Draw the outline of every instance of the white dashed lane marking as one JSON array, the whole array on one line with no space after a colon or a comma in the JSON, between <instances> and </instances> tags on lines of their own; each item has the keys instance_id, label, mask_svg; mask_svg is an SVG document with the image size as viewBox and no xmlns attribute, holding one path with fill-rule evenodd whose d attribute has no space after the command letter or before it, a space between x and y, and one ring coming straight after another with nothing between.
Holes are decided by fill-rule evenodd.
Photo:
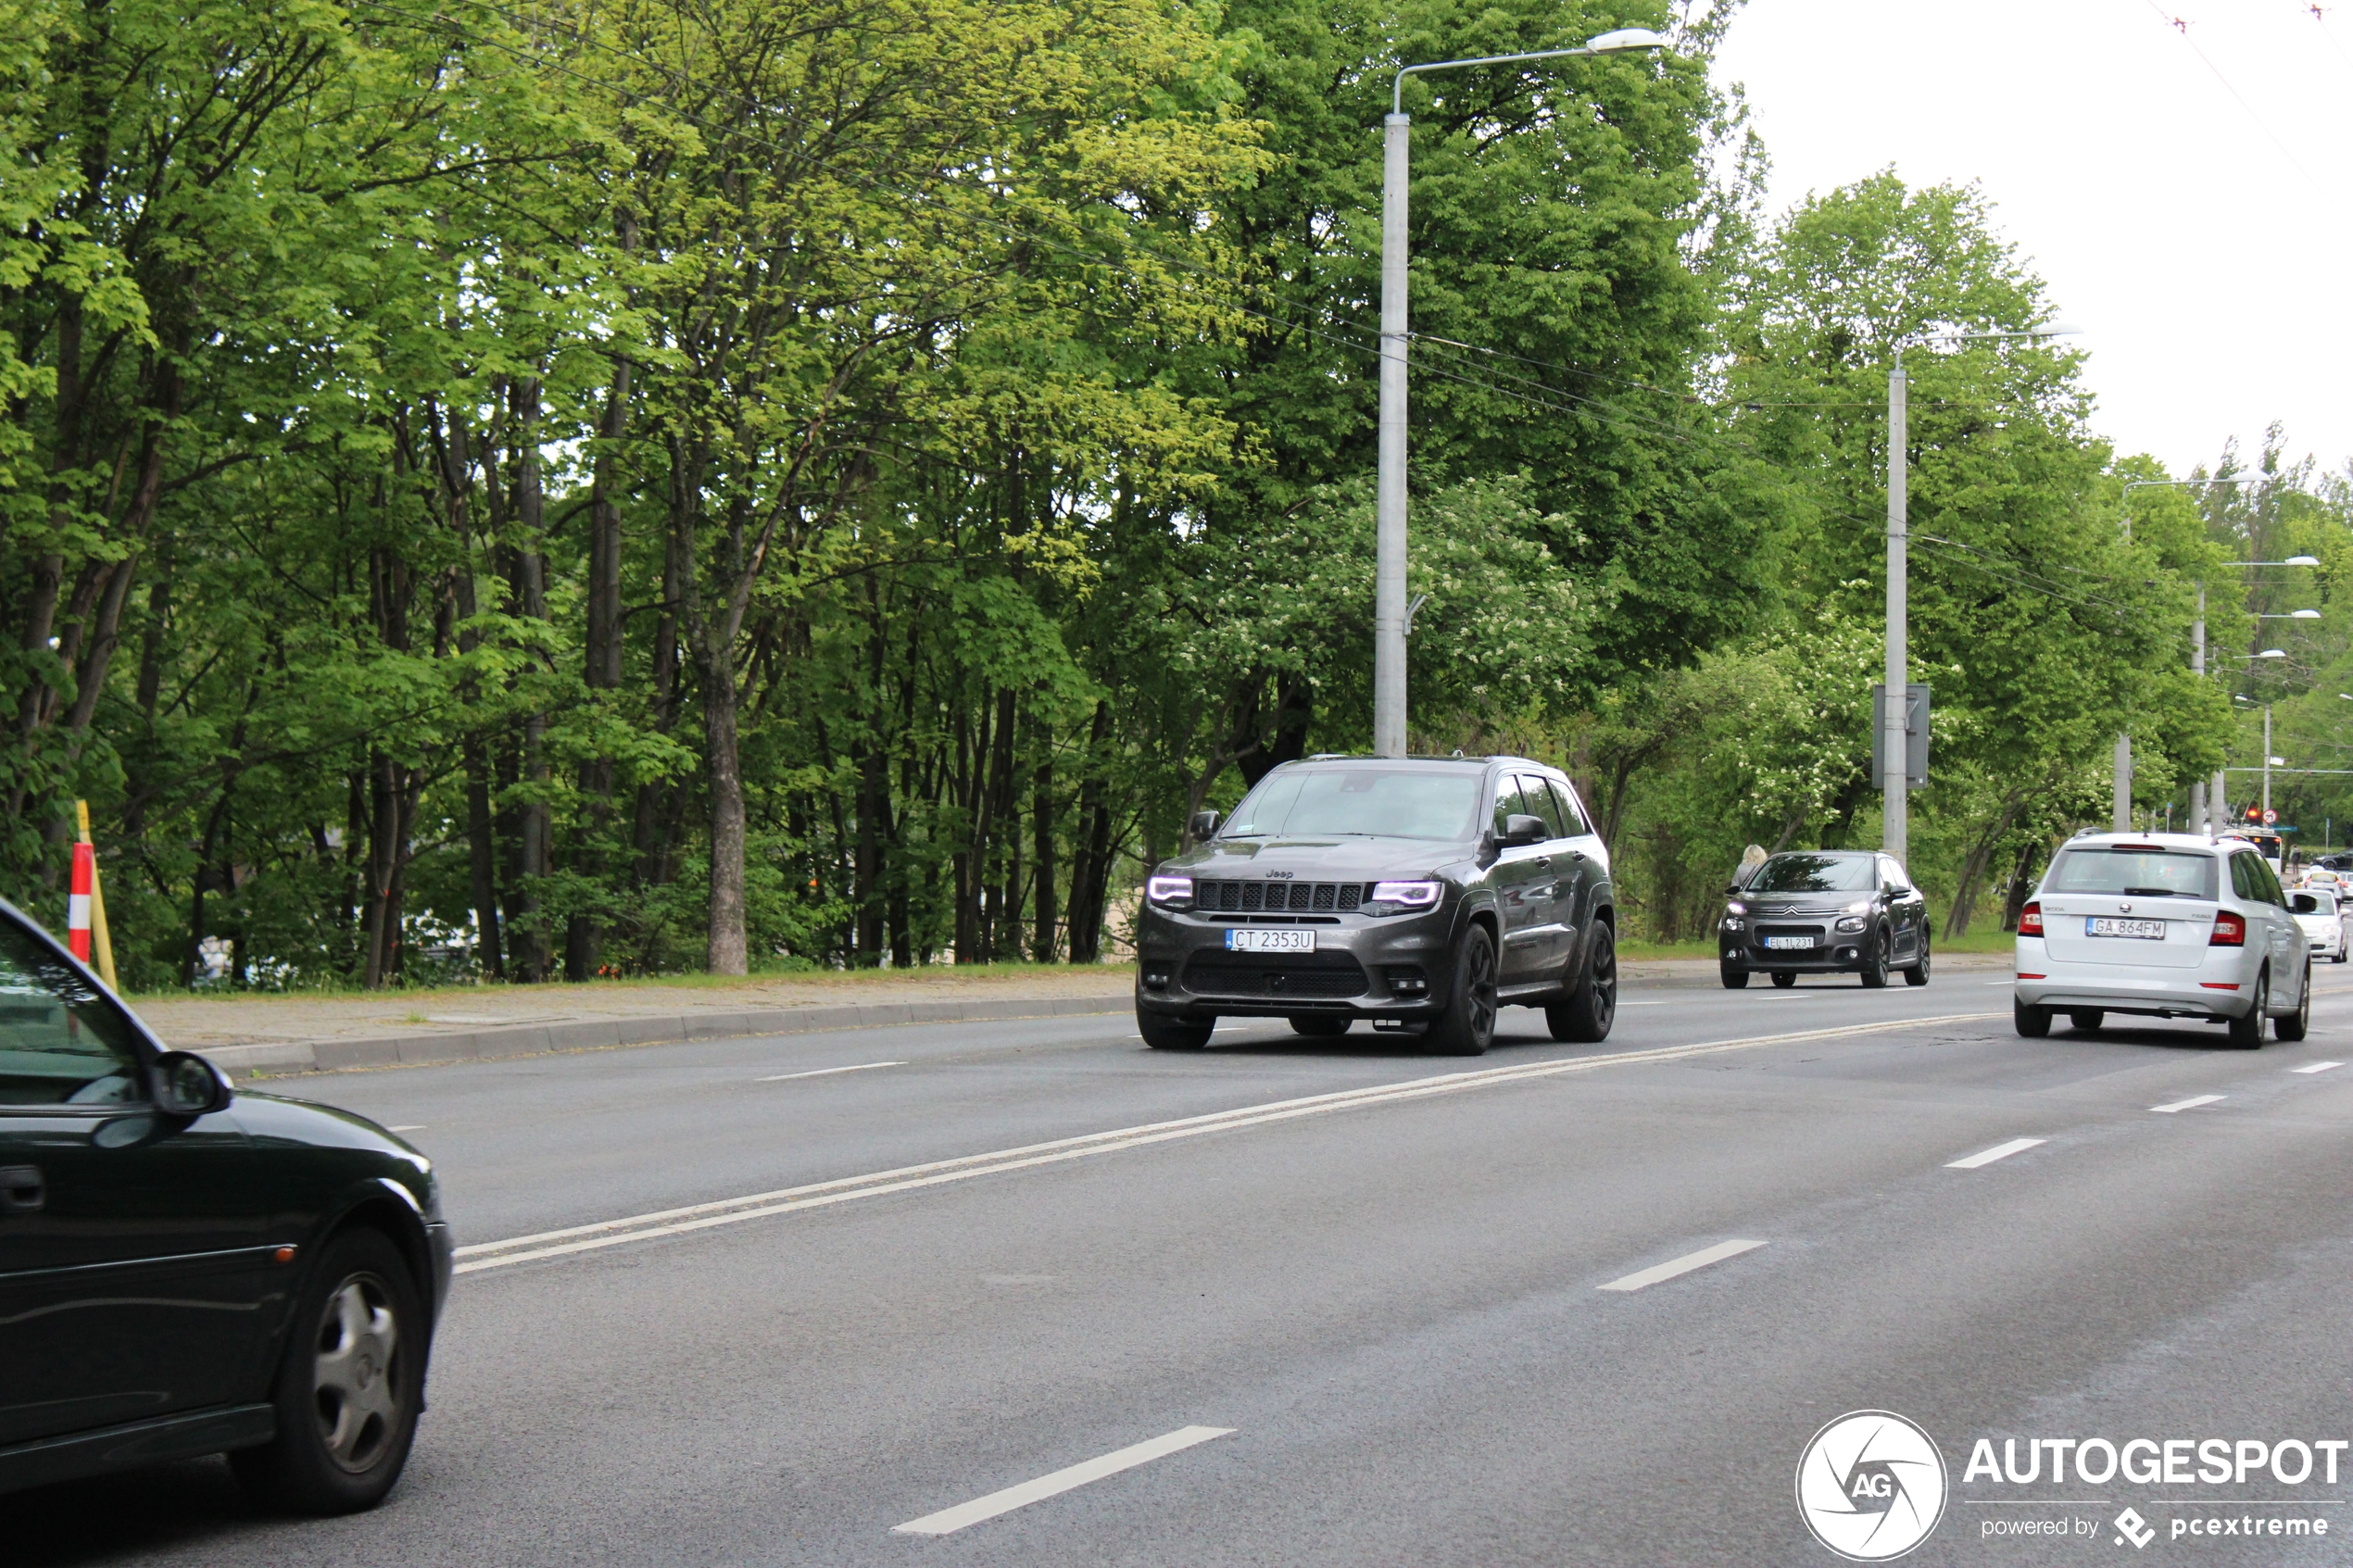
<instances>
[{"instance_id":1,"label":"white dashed lane marking","mask_svg":"<svg viewBox=\"0 0 2353 1568\"><path fill-rule=\"evenodd\" d=\"M2228 1097L2218 1094L2208 1094L2150 1108L2154 1113L2173 1113L2219 1102Z\"/></svg>"},{"instance_id":2,"label":"white dashed lane marking","mask_svg":"<svg viewBox=\"0 0 2353 1568\"><path fill-rule=\"evenodd\" d=\"M761 1077L758 1082L777 1082L906 1065L901 1061L884 1061L871 1063L849 1065Z\"/></svg>"},{"instance_id":3,"label":"white dashed lane marking","mask_svg":"<svg viewBox=\"0 0 2353 1568\"><path fill-rule=\"evenodd\" d=\"M1765 1246L1765 1240L1736 1238L1625 1276L1599 1286L1603 1291L1624 1292L1637 1291Z\"/></svg>"},{"instance_id":4,"label":"white dashed lane marking","mask_svg":"<svg viewBox=\"0 0 2353 1568\"><path fill-rule=\"evenodd\" d=\"M893 1534L943 1536L1228 1434L1236 1429L1191 1425L893 1527Z\"/></svg>"},{"instance_id":5,"label":"white dashed lane marking","mask_svg":"<svg viewBox=\"0 0 2353 1568\"><path fill-rule=\"evenodd\" d=\"M2297 1074L2312 1074L2334 1069L2344 1065L2342 1061L2326 1060L2289 1070Z\"/></svg>"},{"instance_id":6,"label":"white dashed lane marking","mask_svg":"<svg viewBox=\"0 0 2353 1568\"><path fill-rule=\"evenodd\" d=\"M1947 1169L1976 1169L2041 1145L2047 1140L2038 1138L2021 1137L1994 1147L1948 1163Z\"/></svg>"}]
</instances>

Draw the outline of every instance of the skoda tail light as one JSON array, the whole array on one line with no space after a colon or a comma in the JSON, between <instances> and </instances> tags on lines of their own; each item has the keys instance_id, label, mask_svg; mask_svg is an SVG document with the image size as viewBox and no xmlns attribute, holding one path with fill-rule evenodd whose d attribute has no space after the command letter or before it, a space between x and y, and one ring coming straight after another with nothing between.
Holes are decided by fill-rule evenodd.
<instances>
[{"instance_id":1,"label":"skoda tail light","mask_svg":"<svg viewBox=\"0 0 2353 1568\"><path fill-rule=\"evenodd\" d=\"M2017 935L2042 937L2045 934L2043 917L2039 901L2030 901L2022 908L2017 931Z\"/></svg>"},{"instance_id":2,"label":"skoda tail light","mask_svg":"<svg viewBox=\"0 0 2353 1568\"><path fill-rule=\"evenodd\" d=\"M2244 917L2227 910L2218 913L2208 946L2221 947L2243 947L2246 939L2246 924Z\"/></svg>"}]
</instances>

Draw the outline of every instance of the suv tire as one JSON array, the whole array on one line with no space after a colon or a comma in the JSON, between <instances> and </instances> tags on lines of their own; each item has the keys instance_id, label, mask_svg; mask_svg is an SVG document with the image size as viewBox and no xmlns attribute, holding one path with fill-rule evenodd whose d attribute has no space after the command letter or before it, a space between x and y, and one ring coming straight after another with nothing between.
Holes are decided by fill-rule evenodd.
<instances>
[{"instance_id":1,"label":"suv tire","mask_svg":"<svg viewBox=\"0 0 2353 1568\"><path fill-rule=\"evenodd\" d=\"M1555 1041L1594 1043L1606 1039L1613 1026L1617 1002L1617 976L1613 930L1605 922L1594 922L1581 977L1566 1001L1544 1009L1549 1030Z\"/></svg>"},{"instance_id":2,"label":"suv tire","mask_svg":"<svg viewBox=\"0 0 2353 1568\"><path fill-rule=\"evenodd\" d=\"M1214 1019L1196 1021L1151 1012L1139 1008L1137 1011L1138 1032L1150 1048L1168 1050L1199 1050L1207 1047L1214 1028Z\"/></svg>"},{"instance_id":3,"label":"suv tire","mask_svg":"<svg viewBox=\"0 0 2353 1568\"><path fill-rule=\"evenodd\" d=\"M1288 1021L1295 1034L1308 1038L1336 1038L1348 1034L1353 1021L1347 1015L1308 1014L1290 1016Z\"/></svg>"},{"instance_id":4,"label":"suv tire","mask_svg":"<svg viewBox=\"0 0 2353 1568\"><path fill-rule=\"evenodd\" d=\"M2014 997L2014 1022L2016 1033L2022 1037L2038 1038L2047 1036L2051 1028L2053 1014L2049 1008L2025 1004Z\"/></svg>"},{"instance_id":5,"label":"suv tire","mask_svg":"<svg viewBox=\"0 0 2353 1568\"><path fill-rule=\"evenodd\" d=\"M2262 1046L2269 1002L2269 973L2267 968L2259 972L2249 1008L2245 1016L2232 1019L2228 1025L2228 1038L2233 1047L2242 1049L2259 1049Z\"/></svg>"},{"instance_id":6,"label":"suv tire","mask_svg":"<svg viewBox=\"0 0 2353 1568\"><path fill-rule=\"evenodd\" d=\"M1429 1022L1425 1037L1430 1048L1441 1054L1472 1056L1484 1054L1491 1042L1497 1012L1495 945L1483 924L1471 923L1455 950L1452 982L1444 1010Z\"/></svg>"},{"instance_id":7,"label":"suv tire","mask_svg":"<svg viewBox=\"0 0 2353 1568\"><path fill-rule=\"evenodd\" d=\"M2305 1039L2309 1032L2311 1005L2311 978L2309 959L2305 968L2298 1006L2296 1013L2273 1019L2274 1037L2283 1042L2299 1042Z\"/></svg>"},{"instance_id":8,"label":"suv tire","mask_svg":"<svg viewBox=\"0 0 2353 1568\"><path fill-rule=\"evenodd\" d=\"M277 1432L269 1445L231 1453L230 1463L241 1485L259 1502L308 1514L338 1514L371 1508L388 1493L405 1465L422 1403L427 1323L409 1262L390 1238L374 1229L354 1228L329 1240L296 1302L273 1388Z\"/></svg>"}]
</instances>

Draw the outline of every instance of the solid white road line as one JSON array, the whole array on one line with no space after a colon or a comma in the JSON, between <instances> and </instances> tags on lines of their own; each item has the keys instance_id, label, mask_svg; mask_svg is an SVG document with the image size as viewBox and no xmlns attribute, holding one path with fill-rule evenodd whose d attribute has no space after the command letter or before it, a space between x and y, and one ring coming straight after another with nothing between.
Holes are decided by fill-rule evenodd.
<instances>
[{"instance_id":1,"label":"solid white road line","mask_svg":"<svg viewBox=\"0 0 2353 1568\"><path fill-rule=\"evenodd\" d=\"M1187 1427L893 1527L893 1534L943 1536L1226 1435L1236 1430L1196 1425Z\"/></svg>"},{"instance_id":2,"label":"solid white road line","mask_svg":"<svg viewBox=\"0 0 2353 1568\"><path fill-rule=\"evenodd\" d=\"M2183 1099L2179 1101L2150 1108L2154 1113L2173 1113L2218 1102L2228 1097L2223 1095L2210 1094Z\"/></svg>"},{"instance_id":3,"label":"solid white road line","mask_svg":"<svg viewBox=\"0 0 2353 1568\"><path fill-rule=\"evenodd\" d=\"M2039 1138L2022 1137L1998 1145L1977 1153L1948 1163L1946 1169L1976 1169L2040 1145L2046 1141Z\"/></svg>"},{"instance_id":4,"label":"solid white road line","mask_svg":"<svg viewBox=\"0 0 2353 1568\"><path fill-rule=\"evenodd\" d=\"M1767 1245L1765 1240L1737 1239L1724 1242L1669 1261L1627 1275L1598 1287L1603 1291L1624 1292L1636 1291Z\"/></svg>"},{"instance_id":5,"label":"solid white road line","mask_svg":"<svg viewBox=\"0 0 2353 1568\"><path fill-rule=\"evenodd\" d=\"M1178 1139L1300 1118L1618 1065L1667 1061L1751 1048L1999 1018L1997 1013L1903 1019L1666 1047L1542 1060L1513 1066L1431 1076L1087 1135L461 1247L455 1272L464 1273L539 1259L585 1252L652 1237L684 1234L772 1215L936 1185Z\"/></svg>"},{"instance_id":6,"label":"solid white road line","mask_svg":"<svg viewBox=\"0 0 2353 1568\"><path fill-rule=\"evenodd\" d=\"M778 1082L905 1065L904 1061L883 1061L878 1062L843 1066L761 1077L757 1082Z\"/></svg>"},{"instance_id":7,"label":"solid white road line","mask_svg":"<svg viewBox=\"0 0 2353 1568\"><path fill-rule=\"evenodd\" d=\"M2312 1074L2343 1066L2344 1062L2332 1060L2314 1063L2294 1069L2290 1072L2300 1074Z\"/></svg>"},{"instance_id":8,"label":"solid white road line","mask_svg":"<svg viewBox=\"0 0 2353 1568\"><path fill-rule=\"evenodd\" d=\"M413 1124L390 1126L386 1130L395 1133L402 1133L427 1130L427 1124Z\"/></svg>"}]
</instances>

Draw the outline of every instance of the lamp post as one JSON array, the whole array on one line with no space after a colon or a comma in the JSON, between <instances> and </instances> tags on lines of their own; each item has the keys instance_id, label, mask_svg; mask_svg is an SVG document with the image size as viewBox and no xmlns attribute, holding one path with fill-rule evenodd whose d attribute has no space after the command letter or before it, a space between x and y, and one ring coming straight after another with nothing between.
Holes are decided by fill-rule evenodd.
<instances>
[{"instance_id":1,"label":"lamp post","mask_svg":"<svg viewBox=\"0 0 2353 1568\"><path fill-rule=\"evenodd\" d=\"M1410 118L1402 109L1402 86L1405 76L1457 68L1665 49L1668 41L1648 29L1622 29L1597 35L1583 47L1422 63L1401 68L1394 77L1391 111L1385 119L1382 229L1382 295L1378 372L1378 461L1373 750L1379 757L1402 757L1406 751L1407 496L1408 191Z\"/></svg>"},{"instance_id":2,"label":"lamp post","mask_svg":"<svg viewBox=\"0 0 2353 1568\"><path fill-rule=\"evenodd\" d=\"M1885 703L1881 721L1883 727L1883 852L1908 869L1907 851L1907 381L1903 366L1904 345L1897 344L1889 380L1887 478ZM1922 343L2042 338L2076 333L2080 329L2062 322L2035 329L1980 331L1932 334Z\"/></svg>"},{"instance_id":3,"label":"lamp post","mask_svg":"<svg viewBox=\"0 0 2353 1568\"><path fill-rule=\"evenodd\" d=\"M2207 831L2210 836L2221 834L2226 819L2226 770L2219 769L2213 773L2210 813L2207 820ZM2255 560L2222 563L2234 568L2246 569L2273 566L2316 567L2321 564L2317 558L2308 555L2295 555L2281 560ZM2205 590L2202 583L2199 589L2199 617L2194 628L2193 672L2205 674L2203 649ZM2254 659L2285 658L2284 649L2267 649L2242 661L2252 662ZM2202 482L2175 482L2183 484L2244 483L2262 476L2244 476L2234 479ZM2288 619L2309 619L2317 617L2318 612L2293 612ZM2159 482L2134 482L2140 484L2153 484Z\"/></svg>"}]
</instances>

